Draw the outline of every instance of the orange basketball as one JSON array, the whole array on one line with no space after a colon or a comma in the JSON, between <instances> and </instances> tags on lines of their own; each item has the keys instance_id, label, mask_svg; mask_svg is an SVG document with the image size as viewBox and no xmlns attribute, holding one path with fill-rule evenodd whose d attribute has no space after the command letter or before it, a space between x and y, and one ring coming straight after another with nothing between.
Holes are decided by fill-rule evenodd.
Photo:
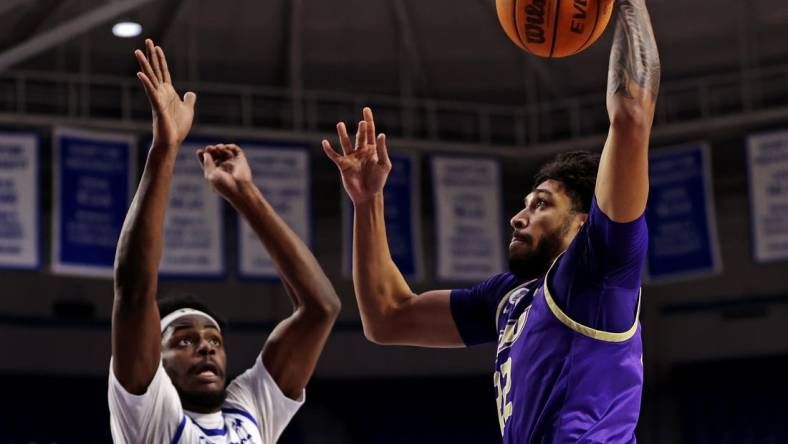
<instances>
[{"instance_id":1,"label":"orange basketball","mask_svg":"<svg viewBox=\"0 0 788 444\"><path fill-rule=\"evenodd\" d=\"M614 0L496 0L497 13L502 26L507 36L521 48L538 56L555 58L570 56L586 49L598 39L604 31L610 19L613 10Z\"/></svg>"}]
</instances>

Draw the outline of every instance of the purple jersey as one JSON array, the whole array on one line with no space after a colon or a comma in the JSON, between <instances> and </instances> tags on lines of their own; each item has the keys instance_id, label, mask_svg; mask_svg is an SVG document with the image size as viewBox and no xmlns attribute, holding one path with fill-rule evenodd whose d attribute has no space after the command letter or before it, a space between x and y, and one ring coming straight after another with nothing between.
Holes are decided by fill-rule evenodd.
<instances>
[{"instance_id":1,"label":"purple jersey","mask_svg":"<svg viewBox=\"0 0 788 444\"><path fill-rule=\"evenodd\" d=\"M639 413L643 380L641 331L638 320L640 297L640 277L648 243L644 217L627 224L615 223L605 216L594 201L588 219L566 252L558 258L544 278L523 282L508 273L495 276L472 289L454 290L451 297L452 314L466 345L498 341L494 376L499 419L504 443L635 443L634 432Z\"/></svg>"}]
</instances>

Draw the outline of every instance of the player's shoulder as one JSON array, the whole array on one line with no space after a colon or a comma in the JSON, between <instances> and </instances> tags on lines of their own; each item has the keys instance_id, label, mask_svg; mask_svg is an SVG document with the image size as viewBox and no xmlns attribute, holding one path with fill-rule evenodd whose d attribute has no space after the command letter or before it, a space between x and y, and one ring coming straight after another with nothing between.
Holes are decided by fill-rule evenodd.
<instances>
[{"instance_id":1,"label":"player's shoulder","mask_svg":"<svg viewBox=\"0 0 788 444\"><path fill-rule=\"evenodd\" d=\"M592 225L615 229L619 229L629 227L640 228L641 225L645 230L646 226L646 215L645 211L636 218L628 222L622 222L614 221L600 206L595 196L592 200L588 215L588 220Z\"/></svg>"},{"instance_id":2,"label":"player's shoulder","mask_svg":"<svg viewBox=\"0 0 788 444\"><path fill-rule=\"evenodd\" d=\"M502 296L514 288L522 284L522 281L514 275L508 272L504 272L492 276L478 285L477 288L487 294L492 294Z\"/></svg>"}]
</instances>

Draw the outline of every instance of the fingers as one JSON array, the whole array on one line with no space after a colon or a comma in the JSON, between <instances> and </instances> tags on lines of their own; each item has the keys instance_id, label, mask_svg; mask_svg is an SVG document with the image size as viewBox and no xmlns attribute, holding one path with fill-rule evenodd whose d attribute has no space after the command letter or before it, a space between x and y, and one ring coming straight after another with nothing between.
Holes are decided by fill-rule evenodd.
<instances>
[{"instance_id":1,"label":"fingers","mask_svg":"<svg viewBox=\"0 0 788 444\"><path fill-rule=\"evenodd\" d=\"M222 163L231 157L229 153L224 147L223 145L218 145L214 146L210 146L206 148L206 152L210 155L214 163L218 164Z\"/></svg>"},{"instance_id":2,"label":"fingers","mask_svg":"<svg viewBox=\"0 0 788 444\"><path fill-rule=\"evenodd\" d=\"M155 87L148 76L142 72L138 72L137 75L138 78L141 82L149 98L152 98L155 91Z\"/></svg>"},{"instance_id":3,"label":"fingers","mask_svg":"<svg viewBox=\"0 0 788 444\"><path fill-rule=\"evenodd\" d=\"M216 154L213 154L215 158L217 158L223 162L238 158L243 158L244 156L243 152L240 147L234 144L221 144L216 147Z\"/></svg>"},{"instance_id":4,"label":"fingers","mask_svg":"<svg viewBox=\"0 0 788 444\"><path fill-rule=\"evenodd\" d=\"M242 157L243 153L240 147L234 144L218 144L216 145L210 145L201 150L198 150L198 157L200 151L210 155L215 164L219 165L232 159L238 157Z\"/></svg>"},{"instance_id":5,"label":"fingers","mask_svg":"<svg viewBox=\"0 0 788 444\"><path fill-rule=\"evenodd\" d=\"M159 83L154 71L150 64L148 59L141 50L135 50L134 54L140 66L142 73L146 75L151 83L154 87L158 87Z\"/></svg>"},{"instance_id":6,"label":"fingers","mask_svg":"<svg viewBox=\"0 0 788 444\"><path fill-rule=\"evenodd\" d=\"M145 74L141 72L137 72L137 77L141 82L151 105L154 110L158 113L163 112L161 104L156 95L156 88L149 77Z\"/></svg>"},{"instance_id":7,"label":"fingers","mask_svg":"<svg viewBox=\"0 0 788 444\"><path fill-rule=\"evenodd\" d=\"M172 83L170 74L168 66L164 52L162 48L157 46L156 49L156 56L159 62L161 69L163 77L163 81L166 83Z\"/></svg>"},{"instance_id":8,"label":"fingers","mask_svg":"<svg viewBox=\"0 0 788 444\"><path fill-rule=\"evenodd\" d=\"M210 176L216 169L216 165L211 154L208 149L212 147L207 147L205 151L204 150L202 156L203 162L202 162L204 173L206 178Z\"/></svg>"},{"instance_id":9,"label":"fingers","mask_svg":"<svg viewBox=\"0 0 788 444\"><path fill-rule=\"evenodd\" d=\"M211 145L207 146L203 149L197 149L196 154L197 158L203 168L206 172L211 171L228 160L242 155L241 149L236 145L228 145L220 144L218 145Z\"/></svg>"},{"instance_id":10,"label":"fingers","mask_svg":"<svg viewBox=\"0 0 788 444\"><path fill-rule=\"evenodd\" d=\"M152 40L146 38L145 45L146 43L147 57L151 64L154 74L159 82L163 82L163 77L160 65L156 47L154 45Z\"/></svg>"},{"instance_id":11,"label":"fingers","mask_svg":"<svg viewBox=\"0 0 788 444\"><path fill-rule=\"evenodd\" d=\"M190 91L184 94L183 100L184 104L185 104L192 109L194 109L196 103L197 97L195 93Z\"/></svg>"},{"instance_id":12,"label":"fingers","mask_svg":"<svg viewBox=\"0 0 788 444\"><path fill-rule=\"evenodd\" d=\"M376 148L378 157L378 163L381 165L389 165L391 164L390 160L388 156L387 147L387 139L385 134L380 134L377 138Z\"/></svg>"},{"instance_id":13,"label":"fingers","mask_svg":"<svg viewBox=\"0 0 788 444\"><path fill-rule=\"evenodd\" d=\"M367 130L366 133L366 143L370 145L375 145L376 131L373 114L371 108L365 107L363 110L363 115Z\"/></svg>"},{"instance_id":14,"label":"fingers","mask_svg":"<svg viewBox=\"0 0 788 444\"><path fill-rule=\"evenodd\" d=\"M353 147L350 140L347 130L346 125L342 122L337 125L337 130L340 142L342 148L343 154L347 155L353 153Z\"/></svg>"},{"instance_id":15,"label":"fingers","mask_svg":"<svg viewBox=\"0 0 788 444\"><path fill-rule=\"evenodd\" d=\"M340 157L338 153L333 148L328 140L322 140L322 147L324 152L329 159L338 166L339 166Z\"/></svg>"},{"instance_id":16,"label":"fingers","mask_svg":"<svg viewBox=\"0 0 788 444\"><path fill-rule=\"evenodd\" d=\"M238 156L243 154L242 151L240 147L234 144L227 144L229 145L225 145L225 146L233 155Z\"/></svg>"},{"instance_id":17,"label":"fingers","mask_svg":"<svg viewBox=\"0 0 788 444\"><path fill-rule=\"evenodd\" d=\"M356 142L355 149L361 149L366 147L367 141L367 124L364 120L358 123L356 135Z\"/></svg>"}]
</instances>

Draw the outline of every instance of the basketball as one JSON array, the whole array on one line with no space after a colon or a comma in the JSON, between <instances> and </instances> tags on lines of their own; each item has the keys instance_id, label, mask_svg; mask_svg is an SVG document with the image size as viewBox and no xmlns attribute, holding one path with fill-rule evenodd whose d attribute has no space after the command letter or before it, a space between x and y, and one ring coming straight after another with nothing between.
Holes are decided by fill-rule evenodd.
<instances>
[{"instance_id":1,"label":"basketball","mask_svg":"<svg viewBox=\"0 0 788 444\"><path fill-rule=\"evenodd\" d=\"M500 22L507 36L518 46L528 52L543 57L558 58L577 54L592 45L603 33L610 19L613 10L614 0L496 0L496 8Z\"/></svg>"}]
</instances>

